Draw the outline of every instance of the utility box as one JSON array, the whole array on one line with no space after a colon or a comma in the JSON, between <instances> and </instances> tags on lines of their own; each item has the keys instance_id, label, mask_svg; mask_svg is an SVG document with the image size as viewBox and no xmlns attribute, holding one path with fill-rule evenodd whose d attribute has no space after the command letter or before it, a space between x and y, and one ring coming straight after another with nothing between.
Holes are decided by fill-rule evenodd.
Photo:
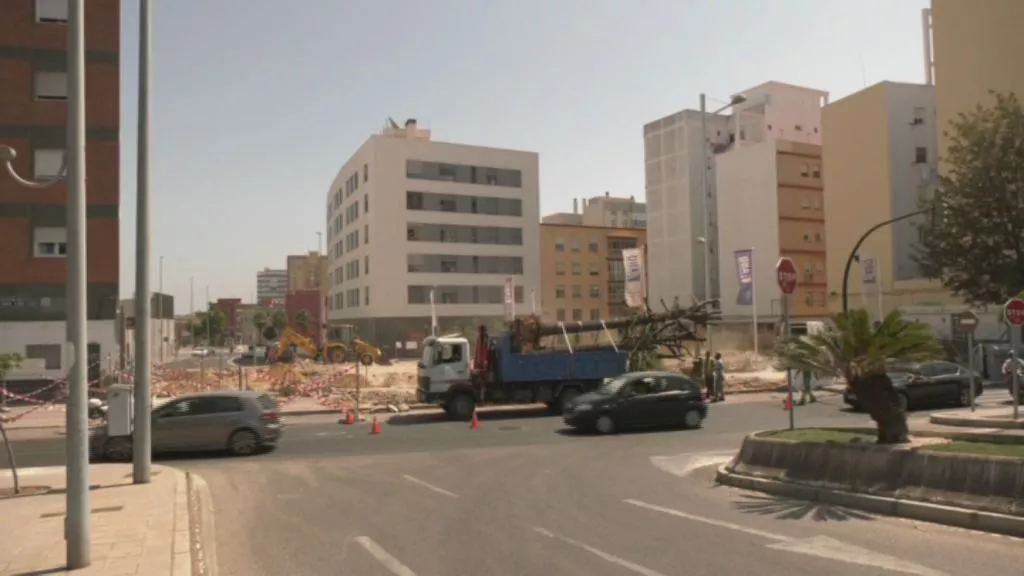
<instances>
[{"instance_id":1,"label":"utility box","mask_svg":"<svg viewBox=\"0 0 1024 576\"><path fill-rule=\"evenodd\" d=\"M107 400L107 432L109 437L126 436L132 435L133 429L133 415L134 405L132 387L127 384L113 384L108 387Z\"/></svg>"}]
</instances>

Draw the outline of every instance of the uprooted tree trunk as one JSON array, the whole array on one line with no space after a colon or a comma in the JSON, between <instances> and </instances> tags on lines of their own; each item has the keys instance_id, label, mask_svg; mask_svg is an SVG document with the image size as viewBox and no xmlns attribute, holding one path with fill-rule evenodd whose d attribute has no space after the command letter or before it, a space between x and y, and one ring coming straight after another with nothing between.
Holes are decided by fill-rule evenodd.
<instances>
[{"instance_id":1,"label":"uprooted tree trunk","mask_svg":"<svg viewBox=\"0 0 1024 576\"><path fill-rule=\"evenodd\" d=\"M0 418L0 438L1 436L5 447L13 481L13 489L15 494L20 494L21 491L19 478L13 448L8 438L5 426L1 416Z\"/></svg>"},{"instance_id":2,"label":"uprooted tree trunk","mask_svg":"<svg viewBox=\"0 0 1024 576\"><path fill-rule=\"evenodd\" d=\"M910 442L906 413L903 408L898 394L887 374L880 374L862 377L850 383L852 391L856 394L858 401L877 425L877 444L902 444Z\"/></svg>"}]
</instances>

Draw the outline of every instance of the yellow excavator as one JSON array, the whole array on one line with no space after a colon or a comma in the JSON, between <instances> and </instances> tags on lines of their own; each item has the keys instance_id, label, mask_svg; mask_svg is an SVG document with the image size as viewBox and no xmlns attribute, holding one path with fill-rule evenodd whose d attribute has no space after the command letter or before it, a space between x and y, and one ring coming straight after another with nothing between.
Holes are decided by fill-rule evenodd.
<instances>
[{"instance_id":1,"label":"yellow excavator","mask_svg":"<svg viewBox=\"0 0 1024 576\"><path fill-rule=\"evenodd\" d=\"M310 359L319 359L321 352L313 341L290 328L286 328L280 337L279 342L272 354L273 361L288 361L292 360L292 349L294 348L303 350Z\"/></svg>"},{"instance_id":2,"label":"yellow excavator","mask_svg":"<svg viewBox=\"0 0 1024 576\"><path fill-rule=\"evenodd\" d=\"M329 327L326 342L323 347L323 357L326 362L337 363L358 360L365 365L375 364L380 365L388 365L381 349L359 338L356 326L344 324Z\"/></svg>"}]
</instances>

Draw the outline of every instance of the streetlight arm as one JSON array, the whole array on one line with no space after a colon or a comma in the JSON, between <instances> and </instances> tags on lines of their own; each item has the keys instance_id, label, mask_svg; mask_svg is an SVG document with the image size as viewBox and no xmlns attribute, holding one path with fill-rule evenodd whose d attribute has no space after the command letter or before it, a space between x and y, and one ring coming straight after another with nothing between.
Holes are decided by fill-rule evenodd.
<instances>
[{"instance_id":1,"label":"streetlight arm","mask_svg":"<svg viewBox=\"0 0 1024 576\"><path fill-rule=\"evenodd\" d=\"M26 179L20 176L15 170L12 162L17 156L15 149L9 146L4 145L0 145L0 161L3 161L8 173L14 181L23 186L34 189L40 189L47 188L56 184L65 179L67 175L67 153L63 153L61 167L57 175L38 182Z\"/></svg>"},{"instance_id":2,"label":"streetlight arm","mask_svg":"<svg viewBox=\"0 0 1024 576\"><path fill-rule=\"evenodd\" d=\"M860 237L849 254L844 271L842 293L842 304L844 313L848 311L848 287L849 277L852 265L863 242L875 231L885 226L926 213L931 212L934 208L928 208L906 214L893 219L881 222L870 228Z\"/></svg>"}]
</instances>

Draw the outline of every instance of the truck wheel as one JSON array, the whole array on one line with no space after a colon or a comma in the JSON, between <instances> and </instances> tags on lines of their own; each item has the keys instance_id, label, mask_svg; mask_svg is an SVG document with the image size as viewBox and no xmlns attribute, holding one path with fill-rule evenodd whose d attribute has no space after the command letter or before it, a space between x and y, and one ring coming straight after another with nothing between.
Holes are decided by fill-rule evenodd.
<instances>
[{"instance_id":1,"label":"truck wheel","mask_svg":"<svg viewBox=\"0 0 1024 576\"><path fill-rule=\"evenodd\" d=\"M605 435L613 433L615 430L615 426L614 422L610 416L605 413L597 418L595 425L595 430L600 434Z\"/></svg>"},{"instance_id":2,"label":"truck wheel","mask_svg":"<svg viewBox=\"0 0 1024 576\"><path fill-rule=\"evenodd\" d=\"M568 408L571 402L580 395L580 391L575 388L565 388L561 393L558 398L555 410L557 414L562 414L568 411Z\"/></svg>"},{"instance_id":3,"label":"truck wheel","mask_svg":"<svg viewBox=\"0 0 1024 576\"><path fill-rule=\"evenodd\" d=\"M452 419L462 421L468 421L471 419L476 407L476 403L474 399L467 394L462 394L452 399L448 406L447 412Z\"/></svg>"}]
</instances>

